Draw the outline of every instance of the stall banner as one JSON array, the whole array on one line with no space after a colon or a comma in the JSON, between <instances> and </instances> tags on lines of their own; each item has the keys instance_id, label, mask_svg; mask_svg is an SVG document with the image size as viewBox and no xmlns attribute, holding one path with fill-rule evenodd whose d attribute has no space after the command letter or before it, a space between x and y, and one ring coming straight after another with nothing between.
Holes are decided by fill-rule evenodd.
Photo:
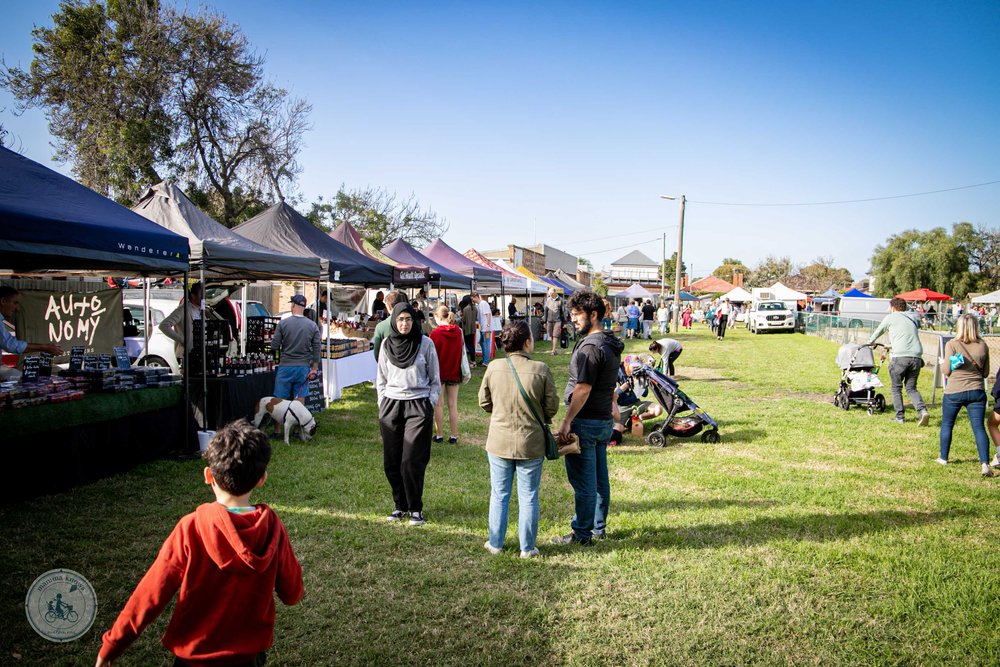
<instances>
[{"instance_id":1,"label":"stall banner","mask_svg":"<svg viewBox=\"0 0 1000 667\"><path fill-rule=\"evenodd\" d=\"M94 292L75 292L40 290L25 290L21 292L21 305L15 320L18 339L36 343L58 344L67 354L54 359L55 363L66 363L69 359L69 351L75 346L82 346L87 354L112 353L115 346L123 344L123 306L121 290L113 289Z\"/></svg>"}]
</instances>

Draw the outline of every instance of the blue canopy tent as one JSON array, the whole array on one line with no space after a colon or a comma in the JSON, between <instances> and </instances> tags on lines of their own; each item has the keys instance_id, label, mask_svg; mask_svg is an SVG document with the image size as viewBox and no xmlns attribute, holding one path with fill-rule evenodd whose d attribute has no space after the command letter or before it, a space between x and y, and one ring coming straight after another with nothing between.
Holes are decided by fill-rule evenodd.
<instances>
[{"instance_id":1,"label":"blue canopy tent","mask_svg":"<svg viewBox=\"0 0 1000 667\"><path fill-rule=\"evenodd\" d=\"M856 288L853 288L841 296L846 297L852 297L869 298L873 298L872 295L863 292Z\"/></svg>"},{"instance_id":2,"label":"blue canopy tent","mask_svg":"<svg viewBox=\"0 0 1000 667\"><path fill-rule=\"evenodd\" d=\"M469 276L465 276L449 269L418 251L405 241L401 239L396 240L381 248L381 252L398 262L416 265L429 266L431 273L431 283L440 288L471 289L473 278Z\"/></svg>"},{"instance_id":3,"label":"blue canopy tent","mask_svg":"<svg viewBox=\"0 0 1000 667\"><path fill-rule=\"evenodd\" d=\"M833 303L842 296L831 287L827 291L813 297L812 298L812 302L816 304L822 304Z\"/></svg>"},{"instance_id":4,"label":"blue canopy tent","mask_svg":"<svg viewBox=\"0 0 1000 667\"><path fill-rule=\"evenodd\" d=\"M183 273L188 269L188 239L163 228L67 177L7 149L0 147L0 267L21 273L45 270L98 270L146 274Z\"/></svg>"}]
</instances>

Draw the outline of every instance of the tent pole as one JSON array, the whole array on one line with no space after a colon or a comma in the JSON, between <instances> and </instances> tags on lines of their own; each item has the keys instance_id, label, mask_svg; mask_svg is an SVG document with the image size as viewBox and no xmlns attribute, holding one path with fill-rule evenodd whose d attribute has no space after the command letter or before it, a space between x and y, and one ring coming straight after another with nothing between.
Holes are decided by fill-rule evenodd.
<instances>
[{"instance_id":1,"label":"tent pole","mask_svg":"<svg viewBox=\"0 0 1000 667\"><path fill-rule=\"evenodd\" d=\"M205 308L205 293L204 260L200 266L200 278L202 298L200 306L201 310L202 332L201 340L202 362L202 373L203 391L202 400L203 430L208 430L207 395L207 359L206 355L207 343L207 322ZM187 312L186 303L185 304L185 312ZM185 295L185 301L187 301L187 296Z\"/></svg>"},{"instance_id":2,"label":"tent pole","mask_svg":"<svg viewBox=\"0 0 1000 667\"><path fill-rule=\"evenodd\" d=\"M185 427L184 434L186 439L190 431L191 410L190 383L190 372L186 366L183 373L184 395L184 413ZM186 288L190 274L185 270L183 276L183 298L187 300ZM185 340L186 342L187 322L187 309L185 306L184 315L184 322ZM146 302L146 320L147 326L149 321L148 312L148 291L147 289ZM148 352L148 334L147 336L147 354Z\"/></svg>"},{"instance_id":3,"label":"tent pole","mask_svg":"<svg viewBox=\"0 0 1000 667\"><path fill-rule=\"evenodd\" d=\"M247 293L249 282L245 282L242 291L240 326L240 352L241 356L246 356L247 331Z\"/></svg>"}]
</instances>

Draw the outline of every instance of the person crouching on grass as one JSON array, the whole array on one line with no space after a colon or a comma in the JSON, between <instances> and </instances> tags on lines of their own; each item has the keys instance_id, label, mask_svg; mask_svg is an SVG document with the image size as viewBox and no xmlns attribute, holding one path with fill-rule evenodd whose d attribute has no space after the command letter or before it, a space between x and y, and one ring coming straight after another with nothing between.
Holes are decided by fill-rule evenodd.
<instances>
[{"instance_id":1,"label":"person crouching on grass","mask_svg":"<svg viewBox=\"0 0 1000 667\"><path fill-rule=\"evenodd\" d=\"M388 521L399 522L409 514L409 526L425 525L422 501L425 472L430 456L434 413L441 391L438 356L433 341L421 333L414 310L408 303L396 303L391 315L391 333L383 342L378 361L376 383L380 430L383 443L384 470L392 490L394 509L387 517Z\"/></svg>"},{"instance_id":2,"label":"person crouching on grass","mask_svg":"<svg viewBox=\"0 0 1000 667\"><path fill-rule=\"evenodd\" d=\"M297 605L304 593L301 567L294 553L286 529L276 514L265 504L249 505L250 492L264 483L272 449L265 434L242 420L225 425L209 442L205 455L208 465L204 470L204 482L212 487L217 502L200 505L194 512L182 518L161 548L157 558L138 585L111 629L104 634L96 667L112 664L181 591L161 642L175 656L174 666L193 665L262 666L273 641L275 613L274 591L285 605Z\"/></svg>"}]
</instances>

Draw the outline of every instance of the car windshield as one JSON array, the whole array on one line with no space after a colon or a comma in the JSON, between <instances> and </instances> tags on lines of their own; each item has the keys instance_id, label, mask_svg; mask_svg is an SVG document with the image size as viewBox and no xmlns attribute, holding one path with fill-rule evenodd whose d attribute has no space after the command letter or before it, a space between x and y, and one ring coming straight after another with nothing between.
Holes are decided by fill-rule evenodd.
<instances>
[{"instance_id":1,"label":"car windshield","mask_svg":"<svg viewBox=\"0 0 1000 667\"><path fill-rule=\"evenodd\" d=\"M758 305L758 310L763 311L775 311L786 310L784 303L780 302L764 302Z\"/></svg>"},{"instance_id":2,"label":"car windshield","mask_svg":"<svg viewBox=\"0 0 1000 667\"><path fill-rule=\"evenodd\" d=\"M270 313L266 309L261 303L257 302L247 301L247 317L269 317Z\"/></svg>"}]
</instances>

